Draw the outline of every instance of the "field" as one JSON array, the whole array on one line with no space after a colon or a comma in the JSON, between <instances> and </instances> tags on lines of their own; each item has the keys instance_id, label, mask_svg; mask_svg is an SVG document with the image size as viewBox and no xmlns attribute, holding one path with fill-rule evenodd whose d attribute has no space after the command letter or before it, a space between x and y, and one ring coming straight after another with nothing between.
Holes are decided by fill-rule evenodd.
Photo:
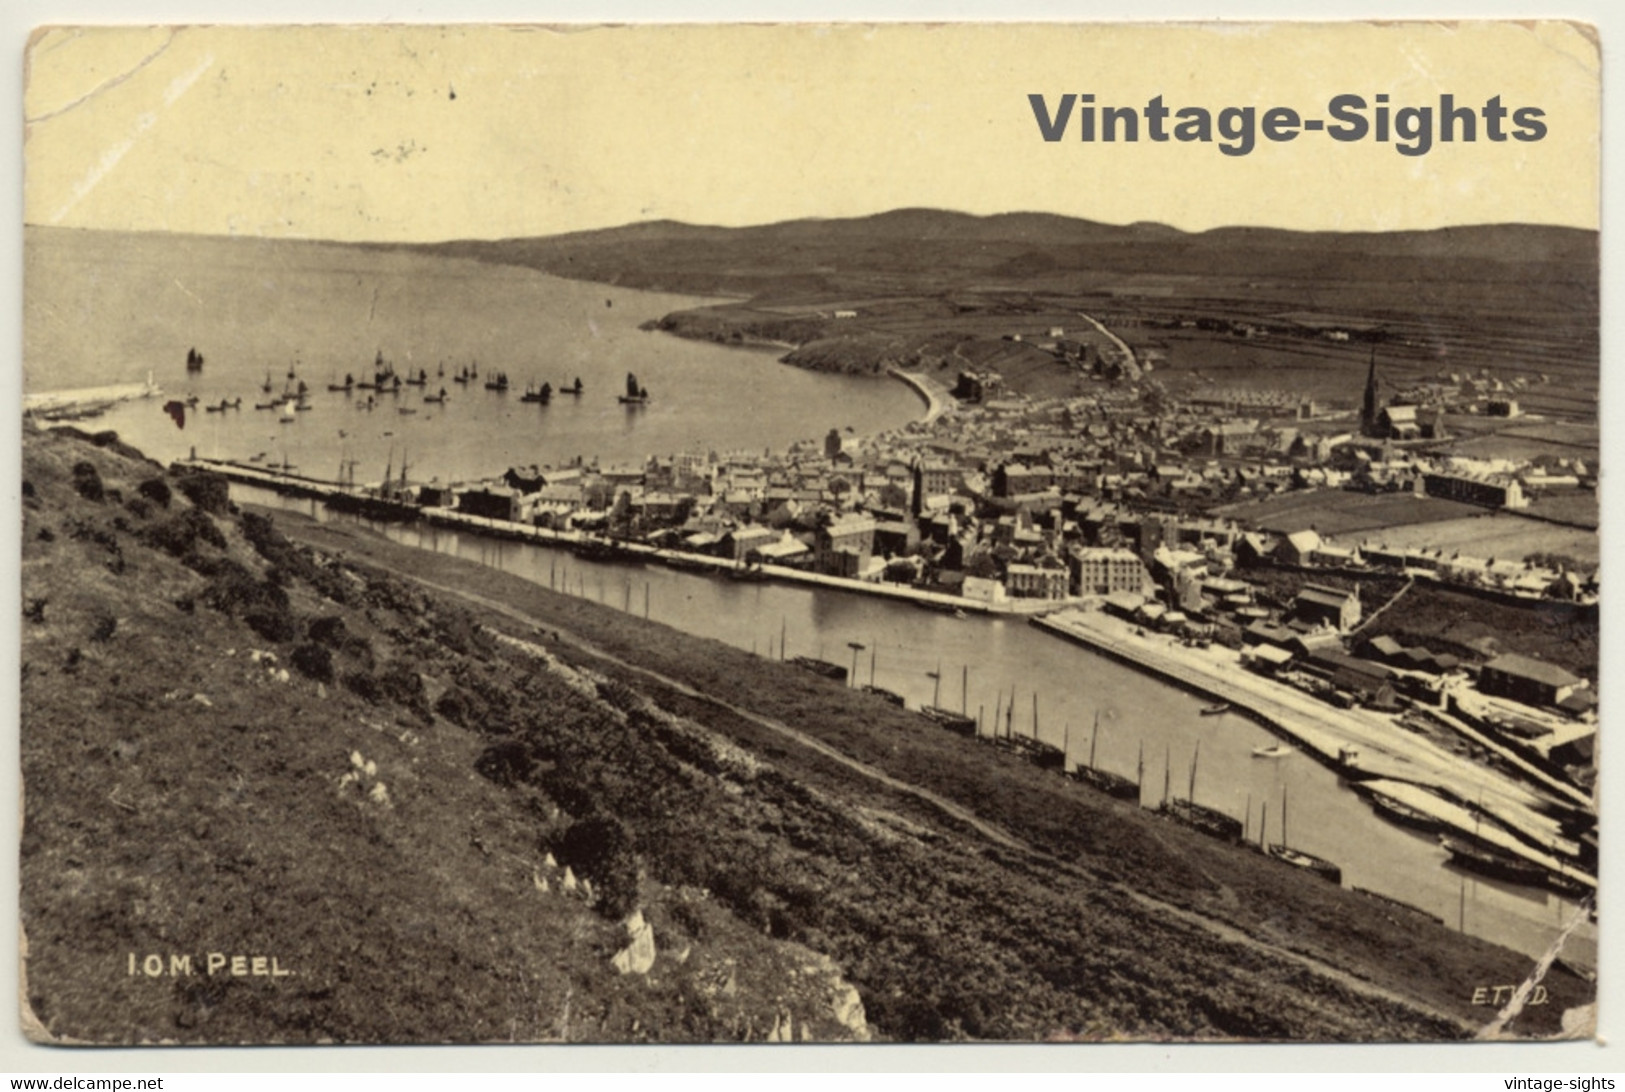
<instances>
[{"instance_id":1,"label":"field","mask_svg":"<svg viewBox=\"0 0 1625 1092\"><path fill-rule=\"evenodd\" d=\"M1556 526L1508 514L1482 511L1479 515L1383 529L1380 534L1342 536L1338 541L1340 545L1353 546L1368 538L1373 542L1395 548L1422 548L1443 550L1447 556L1457 553L1484 559L1522 559L1534 553L1554 553L1570 556L1583 565L1595 566L1599 559L1599 537L1595 531Z\"/></svg>"},{"instance_id":2,"label":"field","mask_svg":"<svg viewBox=\"0 0 1625 1092\"><path fill-rule=\"evenodd\" d=\"M1385 532L1379 538L1392 540L1391 529L1434 524L1466 518L1483 513L1483 508L1438 498L1419 497L1409 493L1371 494L1342 490L1305 490L1282 493L1264 500L1216 509L1214 513L1272 531L1288 534L1312 528L1323 537L1373 537L1374 532ZM1417 534L1426 534L1418 527Z\"/></svg>"}]
</instances>

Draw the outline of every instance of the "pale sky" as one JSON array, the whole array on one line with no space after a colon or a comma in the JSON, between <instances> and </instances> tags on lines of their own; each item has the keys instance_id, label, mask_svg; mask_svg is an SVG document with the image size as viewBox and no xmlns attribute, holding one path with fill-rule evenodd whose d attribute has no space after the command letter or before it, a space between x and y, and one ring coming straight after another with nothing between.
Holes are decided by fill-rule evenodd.
<instances>
[{"instance_id":1,"label":"pale sky","mask_svg":"<svg viewBox=\"0 0 1625 1092\"><path fill-rule=\"evenodd\" d=\"M982 213L1040 209L1114 223L1154 220L1193 230L1236 223L1367 231L1506 221L1598 226L1599 59L1594 44L1567 23L1497 24L1058 25L613 27L91 28L41 33L28 53L25 218L28 224L363 240L423 240L551 234L658 218L733 225L927 206ZM1045 142L1027 97L1037 92L1056 105L1065 93L1095 94L1097 105L1142 108L1158 94L1169 108L1283 107L1330 122L1328 103L1337 94L1363 95L1373 124L1380 93L1393 108L1438 105L1442 93L1475 110L1497 94L1505 107L1541 109L1544 139L1492 141L1438 143L1423 156L1400 155L1393 140L1334 141L1323 131L1227 157L1215 142L1081 142L1076 116L1060 141Z\"/></svg>"}]
</instances>

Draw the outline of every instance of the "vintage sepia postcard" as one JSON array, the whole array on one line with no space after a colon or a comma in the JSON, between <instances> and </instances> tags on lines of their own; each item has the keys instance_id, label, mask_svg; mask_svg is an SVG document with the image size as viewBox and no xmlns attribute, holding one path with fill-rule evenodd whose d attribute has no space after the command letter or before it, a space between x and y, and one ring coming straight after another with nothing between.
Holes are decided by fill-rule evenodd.
<instances>
[{"instance_id":1,"label":"vintage sepia postcard","mask_svg":"<svg viewBox=\"0 0 1625 1092\"><path fill-rule=\"evenodd\" d=\"M22 1024L49 1044L1395 1041L1580 1039L1596 1034L1597 959L1600 46L1583 24L1483 23L42 27L27 49L20 649Z\"/></svg>"}]
</instances>

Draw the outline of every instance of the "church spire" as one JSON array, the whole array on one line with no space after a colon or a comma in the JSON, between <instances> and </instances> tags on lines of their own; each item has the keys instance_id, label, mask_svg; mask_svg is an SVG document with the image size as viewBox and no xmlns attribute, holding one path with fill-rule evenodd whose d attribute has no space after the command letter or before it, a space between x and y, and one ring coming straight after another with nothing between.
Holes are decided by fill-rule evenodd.
<instances>
[{"instance_id":1,"label":"church spire","mask_svg":"<svg viewBox=\"0 0 1625 1092\"><path fill-rule=\"evenodd\" d=\"M1375 346L1372 345L1367 381L1365 386L1361 417L1362 432L1366 435L1372 435L1377 424L1379 392L1380 385L1375 372Z\"/></svg>"}]
</instances>

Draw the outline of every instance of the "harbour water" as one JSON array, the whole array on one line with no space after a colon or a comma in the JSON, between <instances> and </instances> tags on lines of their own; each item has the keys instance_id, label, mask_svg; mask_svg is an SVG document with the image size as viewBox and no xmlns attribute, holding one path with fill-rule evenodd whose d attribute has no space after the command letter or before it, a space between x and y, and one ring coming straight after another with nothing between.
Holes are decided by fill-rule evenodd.
<instances>
[{"instance_id":1,"label":"harbour water","mask_svg":"<svg viewBox=\"0 0 1625 1092\"><path fill-rule=\"evenodd\" d=\"M920 396L895 379L814 373L776 362L782 351L734 348L639 329L642 323L707 301L559 279L527 269L410 253L292 242L66 234L30 242L25 327L25 384L29 392L143 381L150 372L165 396L121 404L83 427L113 430L151 457L167 462L190 454L290 466L313 477L376 482L406 462L413 480L468 480L500 474L511 466L565 462L578 456L611 466L679 452L780 451L797 439L820 440L831 428L862 435L905 424L925 413ZM382 396L328 391L328 384L369 380L379 352L403 375L427 372L426 385ZM310 389L311 409L290 415L252 408L302 380ZM520 402L527 384L562 386L580 377L585 393L554 397L547 406ZM647 406L621 405L628 371L652 393ZM179 428L162 403L194 395L199 400ZM507 393L485 390L484 382L501 371L509 377ZM201 371L188 373L185 358L193 347L205 357ZM210 413L203 407L239 397L243 408ZM478 367L479 378L463 386L453 380L464 367ZM423 401L446 389L444 405Z\"/></svg>"},{"instance_id":2,"label":"harbour water","mask_svg":"<svg viewBox=\"0 0 1625 1092\"><path fill-rule=\"evenodd\" d=\"M1409 903L1457 928L1538 958L1575 913L1574 904L1542 889L1500 883L1455 870L1433 837L1383 822L1327 769L1301 755L1271 759L1254 757L1253 750L1277 742L1259 726L1237 714L1202 715L1206 700L1033 628L1020 618L954 616L852 593L787 585L730 581L658 566L590 563L564 551L423 525L371 525L395 541L470 560L641 616L646 599L650 619L766 656L787 656L811 656L856 669L856 680L904 694L911 707L934 703L979 718L988 732L997 706L1016 734L1032 735L1036 693L1038 737L1069 750L1072 763L1087 763L1134 778L1143 752L1142 803L1155 807L1167 781L1176 796L1185 796L1196 759L1196 800L1247 821L1255 841L1262 816L1271 842L1281 841L1282 800L1286 800L1288 843L1341 866L1344 886L1360 887ZM323 519L346 519L314 504L234 485L241 499L292 509ZM1596 966L1596 928L1586 923L1570 938L1562 954L1574 964Z\"/></svg>"}]
</instances>

